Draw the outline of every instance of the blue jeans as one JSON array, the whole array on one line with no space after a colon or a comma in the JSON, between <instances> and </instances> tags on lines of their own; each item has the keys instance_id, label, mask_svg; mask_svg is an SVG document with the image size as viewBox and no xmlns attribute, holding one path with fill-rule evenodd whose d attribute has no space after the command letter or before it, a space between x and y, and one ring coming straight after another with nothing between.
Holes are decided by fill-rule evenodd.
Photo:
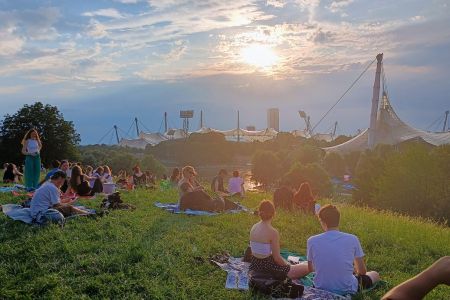
<instances>
[{"instance_id":1,"label":"blue jeans","mask_svg":"<svg viewBox=\"0 0 450 300\"><path fill-rule=\"evenodd\" d=\"M48 209L47 211L39 213L35 218L34 221L39 224L44 225L48 223L49 222L56 223L60 225L64 225L65 221L64 217L58 210L54 209Z\"/></svg>"}]
</instances>

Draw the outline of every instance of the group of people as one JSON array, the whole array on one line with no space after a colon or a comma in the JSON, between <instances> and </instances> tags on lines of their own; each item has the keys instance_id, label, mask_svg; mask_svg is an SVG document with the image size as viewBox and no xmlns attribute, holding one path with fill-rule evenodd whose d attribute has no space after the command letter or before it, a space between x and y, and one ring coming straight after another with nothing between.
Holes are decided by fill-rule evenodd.
<instances>
[{"instance_id":1,"label":"group of people","mask_svg":"<svg viewBox=\"0 0 450 300\"><path fill-rule=\"evenodd\" d=\"M184 166L181 171L177 168L174 169L169 179L168 179L173 187L177 187L179 192L179 199L178 203L181 210L191 209L193 210L210 211L215 212L232 209L235 209L239 206L228 198L234 197L243 197L245 192L244 185L244 181L239 175L239 171L234 171L232 176L228 182L228 190L225 186L225 179L228 174L226 170L222 169L219 172L212 180L211 185L212 196L207 193L204 187L196 179L197 173L193 166Z\"/></svg>"}]
</instances>

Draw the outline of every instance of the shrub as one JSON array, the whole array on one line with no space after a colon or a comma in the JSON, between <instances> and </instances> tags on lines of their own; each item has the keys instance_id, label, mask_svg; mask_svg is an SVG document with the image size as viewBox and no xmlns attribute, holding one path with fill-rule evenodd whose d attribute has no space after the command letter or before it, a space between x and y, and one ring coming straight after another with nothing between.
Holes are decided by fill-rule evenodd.
<instances>
[{"instance_id":1,"label":"shrub","mask_svg":"<svg viewBox=\"0 0 450 300\"><path fill-rule=\"evenodd\" d=\"M163 175L166 171L166 169L159 161L155 159L153 155L149 154L146 154L143 159L142 159L140 164L143 171L150 171L154 174L155 174L159 176Z\"/></svg>"},{"instance_id":2,"label":"shrub","mask_svg":"<svg viewBox=\"0 0 450 300\"><path fill-rule=\"evenodd\" d=\"M286 182L293 187L299 188L300 184L306 181L310 184L314 194L317 194L321 196L330 196L332 192L332 185L329 177L327 173L320 165L316 163L308 164L304 166L298 163L293 165L289 171L283 177L283 181Z\"/></svg>"},{"instance_id":3,"label":"shrub","mask_svg":"<svg viewBox=\"0 0 450 300\"><path fill-rule=\"evenodd\" d=\"M326 155L323 162L325 168L330 176L338 177L342 177L342 176L345 172L346 166L345 162L341 155L337 153L331 152Z\"/></svg>"},{"instance_id":4,"label":"shrub","mask_svg":"<svg viewBox=\"0 0 450 300\"><path fill-rule=\"evenodd\" d=\"M312 145L304 144L297 149L291 152L288 158L290 163L293 164L298 162L304 165L311 163L315 163L321 161L324 155L324 151L322 149Z\"/></svg>"},{"instance_id":5,"label":"shrub","mask_svg":"<svg viewBox=\"0 0 450 300\"><path fill-rule=\"evenodd\" d=\"M279 170L279 160L273 152L269 151L259 151L253 156L252 163L252 179L266 187L275 182L278 178L280 173Z\"/></svg>"},{"instance_id":6,"label":"shrub","mask_svg":"<svg viewBox=\"0 0 450 300\"><path fill-rule=\"evenodd\" d=\"M445 155L442 150L432 151L427 150L424 146L416 145L407 148L404 152L398 152L388 158L384 165L384 171L382 175L375 180L375 189L372 196L377 202L377 206L413 215L417 215L442 220L450 220L450 174L446 169L450 164L450 155Z\"/></svg>"}]
</instances>

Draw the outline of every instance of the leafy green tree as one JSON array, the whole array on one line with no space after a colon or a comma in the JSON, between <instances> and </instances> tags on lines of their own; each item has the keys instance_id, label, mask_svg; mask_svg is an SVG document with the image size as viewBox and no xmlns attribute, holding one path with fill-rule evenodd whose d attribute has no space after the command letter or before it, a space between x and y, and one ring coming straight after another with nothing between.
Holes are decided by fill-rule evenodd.
<instances>
[{"instance_id":1,"label":"leafy green tree","mask_svg":"<svg viewBox=\"0 0 450 300\"><path fill-rule=\"evenodd\" d=\"M307 144L304 144L297 149L291 152L288 159L290 160L291 164L298 162L304 165L311 163L315 163L321 161L324 155L324 151L320 148L316 146Z\"/></svg>"},{"instance_id":2,"label":"leafy green tree","mask_svg":"<svg viewBox=\"0 0 450 300\"><path fill-rule=\"evenodd\" d=\"M329 196L332 192L332 185L329 177L327 173L324 168L317 163L308 164L304 166L296 162L291 168L283 177L283 181L288 183L291 187L298 188L304 182L309 182L314 194L317 194L321 196Z\"/></svg>"},{"instance_id":3,"label":"leafy green tree","mask_svg":"<svg viewBox=\"0 0 450 300\"><path fill-rule=\"evenodd\" d=\"M77 160L79 156L77 146L80 141L80 136L75 130L73 122L65 120L63 116L55 106L45 105L40 102L37 102L31 105L25 105L16 113L12 115L6 114L0 126L0 161L20 163L23 159L21 152L21 141L25 134L29 129L34 128L39 132L43 145L41 152L41 158L44 164L48 165L53 159L66 159Z\"/></svg>"},{"instance_id":4,"label":"leafy green tree","mask_svg":"<svg viewBox=\"0 0 450 300\"><path fill-rule=\"evenodd\" d=\"M274 183L279 177L279 161L277 157L273 152L269 151L260 151L255 153L252 160L252 179L257 182L261 183L264 187L268 187L269 185Z\"/></svg>"},{"instance_id":5,"label":"leafy green tree","mask_svg":"<svg viewBox=\"0 0 450 300\"><path fill-rule=\"evenodd\" d=\"M143 171L147 171L147 170L159 176L163 175L167 171L165 167L156 159L155 159L153 155L149 154L146 154L143 159L142 159L140 164Z\"/></svg>"},{"instance_id":6,"label":"leafy green tree","mask_svg":"<svg viewBox=\"0 0 450 300\"><path fill-rule=\"evenodd\" d=\"M131 171L133 167L139 163L139 161L136 157L131 154L127 153L122 153L118 151L111 152L111 155L112 154L105 163L106 164L112 168L114 175L115 173L116 175L119 170L125 170L129 173Z\"/></svg>"},{"instance_id":7,"label":"leafy green tree","mask_svg":"<svg viewBox=\"0 0 450 300\"><path fill-rule=\"evenodd\" d=\"M447 221L450 220L450 174L448 170L450 163L450 146L443 147L435 151L430 151L426 146L417 144L409 147L402 152L397 152L387 158L384 167L383 174L376 179L372 198L377 200L376 205L381 208L424 217L430 217L434 219Z\"/></svg>"},{"instance_id":8,"label":"leafy green tree","mask_svg":"<svg viewBox=\"0 0 450 300\"><path fill-rule=\"evenodd\" d=\"M324 167L331 176L338 177L342 177L345 172L345 166L346 168L345 162L341 155L337 153L333 152L331 152L326 155L323 162L324 166Z\"/></svg>"}]
</instances>

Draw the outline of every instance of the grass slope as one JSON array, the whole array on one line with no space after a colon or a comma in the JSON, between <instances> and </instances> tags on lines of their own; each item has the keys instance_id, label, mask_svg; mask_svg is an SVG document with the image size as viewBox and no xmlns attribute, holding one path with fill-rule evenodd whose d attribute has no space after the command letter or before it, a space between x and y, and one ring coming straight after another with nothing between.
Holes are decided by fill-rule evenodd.
<instances>
[{"instance_id":1,"label":"grass slope","mask_svg":"<svg viewBox=\"0 0 450 300\"><path fill-rule=\"evenodd\" d=\"M257 217L249 214L223 215L212 217L192 217L171 214L153 207L155 201L173 202L177 197L176 191L140 191L124 194L123 199L138 206L136 211L116 211L103 218L95 219L77 219L69 221L63 230L54 225L43 228L32 227L0 216L0 298L85 299L89 298L164 299L250 299L250 293L224 290L226 273L208 263L207 257L218 252L228 251L235 256L241 256L248 243L248 233L251 225L257 221ZM450 254L450 230L425 221L348 206L341 204L342 216L341 229L359 236L366 254L369 268L378 270L384 279L394 285L416 274L439 257ZM274 223L282 235L282 247L305 254L307 237L322 232L315 217L298 214L279 213ZM429 295L427 299L450 299L450 287L440 287ZM242 202L249 207L256 207L260 200L269 196L262 194L251 194ZM380 289L364 295L359 295L356 299L378 299L387 289ZM0 194L0 203L10 203L19 201L8 194ZM92 207L98 207L101 200L84 200L82 204ZM205 257L205 263L198 262L195 257Z\"/></svg>"}]
</instances>

